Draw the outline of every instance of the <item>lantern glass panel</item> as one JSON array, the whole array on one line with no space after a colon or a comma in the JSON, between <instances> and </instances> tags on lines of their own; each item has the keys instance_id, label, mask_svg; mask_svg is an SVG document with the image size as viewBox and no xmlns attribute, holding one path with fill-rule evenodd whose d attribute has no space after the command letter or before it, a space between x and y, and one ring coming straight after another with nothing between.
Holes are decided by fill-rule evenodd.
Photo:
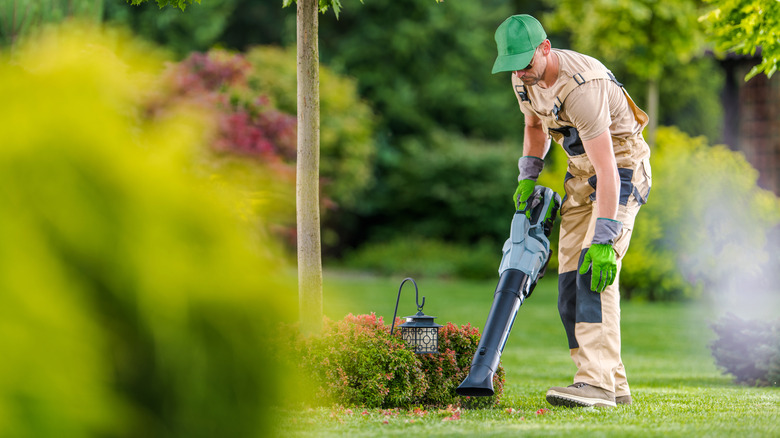
<instances>
[{"instance_id":1,"label":"lantern glass panel","mask_svg":"<svg viewBox=\"0 0 780 438\"><path fill-rule=\"evenodd\" d=\"M434 354L438 353L438 327L402 327L402 339L414 348L415 353L421 354L430 353Z\"/></svg>"},{"instance_id":2,"label":"lantern glass panel","mask_svg":"<svg viewBox=\"0 0 780 438\"><path fill-rule=\"evenodd\" d=\"M418 346L422 353L438 353L438 328L434 327L429 328L421 328L421 337L420 342Z\"/></svg>"},{"instance_id":3,"label":"lantern glass panel","mask_svg":"<svg viewBox=\"0 0 780 438\"><path fill-rule=\"evenodd\" d=\"M415 337L416 331L417 329L414 328L402 327L401 330L402 337L406 343L412 346L417 346Z\"/></svg>"}]
</instances>

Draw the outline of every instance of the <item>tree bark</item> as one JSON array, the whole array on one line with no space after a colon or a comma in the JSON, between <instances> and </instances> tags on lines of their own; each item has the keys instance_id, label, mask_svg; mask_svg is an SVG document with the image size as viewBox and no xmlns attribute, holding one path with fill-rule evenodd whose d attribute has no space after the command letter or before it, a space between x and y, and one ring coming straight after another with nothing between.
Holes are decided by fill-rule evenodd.
<instances>
[{"instance_id":1,"label":"tree bark","mask_svg":"<svg viewBox=\"0 0 780 438\"><path fill-rule=\"evenodd\" d=\"M322 321L322 272L319 197L319 148L320 144L319 131L320 127L319 90L318 19L318 0L297 0L297 171L296 180L297 214L297 244L299 307L302 332L308 334L320 332Z\"/></svg>"}]
</instances>

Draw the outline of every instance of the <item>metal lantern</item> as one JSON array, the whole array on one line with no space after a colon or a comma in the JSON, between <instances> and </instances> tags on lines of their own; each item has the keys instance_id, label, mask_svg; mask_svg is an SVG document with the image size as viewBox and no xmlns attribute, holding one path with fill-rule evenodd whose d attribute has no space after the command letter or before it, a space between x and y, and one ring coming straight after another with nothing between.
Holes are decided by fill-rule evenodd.
<instances>
[{"instance_id":1,"label":"metal lantern","mask_svg":"<svg viewBox=\"0 0 780 438\"><path fill-rule=\"evenodd\" d=\"M398 326L401 331L401 336L407 343L413 347L415 353L420 354L438 354L438 330L442 326L433 322L435 317L426 315L422 312L425 301L425 296L420 304L419 300L419 293L416 282L411 278L406 278L402 282L399 288L393 320L391 328L391 335L393 334L401 291L406 281L411 281L415 287L415 299L418 311L415 315L405 317L406 321Z\"/></svg>"}]
</instances>

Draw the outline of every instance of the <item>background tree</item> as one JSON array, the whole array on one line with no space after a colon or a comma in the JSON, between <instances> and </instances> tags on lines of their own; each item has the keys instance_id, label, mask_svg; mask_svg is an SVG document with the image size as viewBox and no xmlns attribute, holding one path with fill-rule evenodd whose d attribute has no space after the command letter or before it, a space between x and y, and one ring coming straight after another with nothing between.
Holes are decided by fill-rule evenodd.
<instances>
[{"instance_id":1,"label":"background tree","mask_svg":"<svg viewBox=\"0 0 780 438\"><path fill-rule=\"evenodd\" d=\"M321 331L322 321L322 263L319 194L320 123L318 17L319 5L317 0L298 0L297 5L297 101L298 127L296 189L299 307L302 331L306 333L315 333ZM286 0L286 6L291 1Z\"/></svg>"},{"instance_id":2,"label":"background tree","mask_svg":"<svg viewBox=\"0 0 780 438\"><path fill-rule=\"evenodd\" d=\"M222 0L220 1L206 1L186 10L186 14L176 7L160 8L156 3L142 3L130 8L120 2L110 1L105 3L105 21L131 27L134 32L163 46L172 51L177 58L184 58L192 52L210 50L232 26L232 17L242 0ZM275 9L280 9L277 3Z\"/></svg>"},{"instance_id":3,"label":"background tree","mask_svg":"<svg viewBox=\"0 0 780 438\"><path fill-rule=\"evenodd\" d=\"M717 50L724 52L731 52L753 56L760 52L762 62L752 68L745 78L746 81L760 73L765 73L769 78L777 71L780 58L780 2L773 0L705 0L709 3L714 4L715 8L700 18L707 24L708 36L715 42Z\"/></svg>"},{"instance_id":4,"label":"background tree","mask_svg":"<svg viewBox=\"0 0 780 438\"><path fill-rule=\"evenodd\" d=\"M701 15L699 0L629 0L618 2L607 0L584 2L573 0L554 1L557 6L554 12L545 17L545 25L552 31L569 31L573 49L591 54L609 65L621 64L631 73L647 82L647 110L650 117L648 132L648 143L655 144L655 131L658 119L659 80L671 70L688 62L703 49L703 29L697 18Z\"/></svg>"},{"instance_id":5,"label":"background tree","mask_svg":"<svg viewBox=\"0 0 780 438\"><path fill-rule=\"evenodd\" d=\"M68 17L75 17L97 22L101 19L103 11L103 0L4 0L0 5L0 44L13 47L20 39L32 32L38 31L46 24L59 22Z\"/></svg>"},{"instance_id":6,"label":"background tree","mask_svg":"<svg viewBox=\"0 0 780 438\"><path fill-rule=\"evenodd\" d=\"M343 10L338 19L323 21L321 28L321 50L323 62L339 72L358 78L360 92L374 107L381 116L380 129L392 149L397 139L407 136L426 136L439 129L462 133L467 136L489 139L519 138L522 134L522 117L512 96L508 74L492 75L490 70L496 55L494 32L497 26L513 12L506 1L492 0L477 2L447 2L440 4L410 0L369 0L362 7Z\"/></svg>"},{"instance_id":7,"label":"background tree","mask_svg":"<svg viewBox=\"0 0 780 438\"><path fill-rule=\"evenodd\" d=\"M185 11L186 7L193 4L193 0L154 0L161 9L167 6L172 6ZM145 3L151 0L127 0L128 3L135 6ZM194 0L199 4L201 3L200 0Z\"/></svg>"},{"instance_id":8,"label":"background tree","mask_svg":"<svg viewBox=\"0 0 780 438\"><path fill-rule=\"evenodd\" d=\"M188 9L186 14L175 8L159 8L155 2L143 3L131 8L119 2L106 2L104 16L106 21L130 27L136 33L172 50L177 58L183 58L193 51L206 51L215 46L232 50L245 51L257 45L270 45L288 47L295 47L296 12L294 8L281 8L278 0L226 0L218 2L207 1Z\"/></svg>"},{"instance_id":9,"label":"background tree","mask_svg":"<svg viewBox=\"0 0 780 438\"><path fill-rule=\"evenodd\" d=\"M359 92L377 111L383 126L380 137L381 156L394 153L394 140L412 127L413 133L426 135L440 126L474 136L496 139L505 137L520 140L522 121L511 98L507 98L505 74L491 75L479 66L492 63L495 50L492 32L505 17L514 13L528 13L541 18L556 7L525 0L445 3L373 0L359 7L348 7L340 12L338 21L331 15L320 22L320 51L322 63L356 79L360 85ZM206 2L183 13L174 8L159 9L154 2L130 9L109 1L105 6L106 19L130 26L134 31L171 49L181 58L193 51L202 51L213 46L242 51L258 45L295 46L295 15L292 8L280 8L277 0L226 0L222 2ZM658 85L658 124L675 125L691 136L706 135L712 144L720 140L723 115L719 95L724 76L715 59L702 53L685 63L666 69ZM632 73L620 58L609 61L609 66L642 107L647 109L647 80ZM568 32L547 32L556 47L571 47ZM393 17L393 32L377 32L387 26L386 17ZM323 236L326 253L329 246ZM420 47L416 53L409 47ZM408 91L393 93L395 89Z\"/></svg>"},{"instance_id":10,"label":"background tree","mask_svg":"<svg viewBox=\"0 0 780 438\"><path fill-rule=\"evenodd\" d=\"M325 11L332 5L337 14L340 6L340 0L323 0L321 4L314 0L302 0L297 4L298 108L298 127L296 189L299 295L301 327L304 332L318 332L321 326L322 312L322 273L319 198L319 77L318 26L317 14L320 10ZM184 10L194 0L156 0L161 8L170 5ZM136 6L149 0L127 0ZM293 0L285 0L284 6L290 5Z\"/></svg>"}]
</instances>

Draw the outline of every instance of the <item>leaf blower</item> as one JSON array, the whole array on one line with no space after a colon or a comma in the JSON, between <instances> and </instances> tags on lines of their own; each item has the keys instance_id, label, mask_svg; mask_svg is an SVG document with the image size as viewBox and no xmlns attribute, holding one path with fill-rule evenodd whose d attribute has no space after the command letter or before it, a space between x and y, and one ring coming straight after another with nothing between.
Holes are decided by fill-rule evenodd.
<instances>
[{"instance_id":1,"label":"leaf blower","mask_svg":"<svg viewBox=\"0 0 780 438\"><path fill-rule=\"evenodd\" d=\"M551 252L549 238L553 224L561 204L561 197L549 188L537 185L524 210L516 211L512 220L510 234L503 247L503 256L498 270L499 280L494 295L494 299L478 346L472 361L469 374L456 390L457 394L464 396L490 396L494 394L493 377L498 367L502 353L518 311L524 300L530 296L537 282L544 274Z\"/></svg>"}]
</instances>

